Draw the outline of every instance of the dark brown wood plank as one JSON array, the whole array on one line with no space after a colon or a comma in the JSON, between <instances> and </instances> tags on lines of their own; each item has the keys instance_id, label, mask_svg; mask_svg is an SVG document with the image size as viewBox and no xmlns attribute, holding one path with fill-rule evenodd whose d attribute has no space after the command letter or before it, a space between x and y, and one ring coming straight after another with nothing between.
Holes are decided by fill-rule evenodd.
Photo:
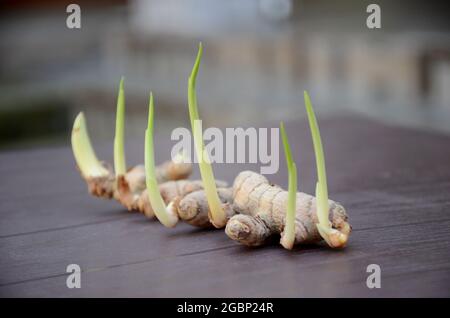
<instances>
[{"instance_id":1,"label":"dark brown wood plank","mask_svg":"<svg viewBox=\"0 0 450 318\"><path fill-rule=\"evenodd\" d=\"M108 216L104 221L76 226L5 237L1 240L1 247L17 253L4 255L1 260L7 280L0 280L0 285L12 284L61 274L66 265L75 262L69 258L74 254L79 263L84 265L87 271L93 268L106 268L112 264L125 264L137 262L148 259L152 260L162 257L206 251L216 248L232 246L233 242L228 241L224 235L218 235L212 231L201 231L183 224L172 230L166 229L156 222L148 221L141 215L120 210L116 212L100 210L99 214ZM394 200L395 196L387 192L377 191L354 192L346 197L342 195L344 202L349 202L348 208L355 211L352 220L355 233L366 230L380 230L384 228L402 228L406 226L450 221L450 215L446 214L442 215L440 204L430 199L425 207L428 211L425 214L423 205L412 206L402 196ZM351 197L362 199L365 207L361 208L361 203L352 204ZM50 264L42 267L43 259ZM384 204L388 196L391 205ZM352 247L359 242L353 242L352 236ZM92 249L98 253L88 253Z\"/></svg>"},{"instance_id":2,"label":"dark brown wood plank","mask_svg":"<svg viewBox=\"0 0 450 318\"><path fill-rule=\"evenodd\" d=\"M349 247L342 251L334 251L318 246L301 248L291 252L285 251L276 244L265 248L247 249L229 240L222 231L200 231L185 225L169 230L136 214L126 212L117 203L90 198L74 166L70 148L62 148L4 153L0 155L0 170L6 181L0 184L0 270L0 296L291 296L450 296L450 255L448 247L450 242L450 165L450 137L383 125L358 117L344 116L320 120L326 155L331 197L346 205L354 228ZM289 122L287 127L298 164L301 190L311 193L315 180L314 159L307 122ZM81 290L70 290L65 287L65 267L73 262L79 264L83 269ZM382 289L374 291L365 287L366 267L370 262L382 265ZM259 169L256 165L228 165L218 164L214 166L216 177L230 181L242 169ZM128 160L137 164L143 156L142 141L127 142ZM157 144L159 162L168 157L171 143L167 136L159 136ZM274 182L286 186L285 166L282 158L279 173L269 177ZM110 159L111 143L97 147L101 158Z\"/></svg>"},{"instance_id":3,"label":"dark brown wood plank","mask_svg":"<svg viewBox=\"0 0 450 318\"><path fill-rule=\"evenodd\" d=\"M318 247L307 247L291 252L280 249L277 245L258 249L250 249L238 246L188 254L184 253L165 257L143 259L126 264L113 264L106 268L92 268L83 273L83 287L78 290L70 290L65 287L65 276L61 274L57 277L3 286L0 290L7 295L45 296L49 293L60 296L146 296L151 297L170 296L189 297L202 296L237 297L252 296L256 297L357 296L449 296L448 288L450 265L449 261L450 253L447 247L450 241L447 229L450 225L450 221L445 222L415 225L400 227L355 231L351 246L345 251L334 251ZM378 263L382 268L382 289L376 291L367 289L365 285L366 266L371 263ZM422 276L435 281L434 285L415 289L411 286L418 287ZM435 233L434 239L423 238L422 232ZM214 236L223 236L223 233L215 232Z\"/></svg>"}]
</instances>

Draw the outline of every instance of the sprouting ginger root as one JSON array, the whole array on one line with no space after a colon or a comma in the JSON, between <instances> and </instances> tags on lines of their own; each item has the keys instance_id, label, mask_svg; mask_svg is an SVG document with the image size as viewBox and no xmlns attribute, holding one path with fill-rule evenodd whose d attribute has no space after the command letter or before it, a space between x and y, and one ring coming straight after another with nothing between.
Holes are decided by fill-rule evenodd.
<instances>
[{"instance_id":1,"label":"sprouting ginger root","mask_svg":"<svg viewBox=\"0 0 450 318\"><path fill-rule=\"evenodd\" d=\"M210 210L208 204L206 194L204 190L200 190L189 193L175 202L179 218L193 226L205 228L213 227L211 220ZM226 214L228 219L232 217L235 213L233 207L232 188L219 187L217 190L222 207Z\"/></svg>"},{"instance_id":2,"label":"sprouting ginger root","mask_svg":"<svg viewBox=\"0 0 450 318\"><path fill-rule=\"evenodd\" d=\"M163 199L166 204L170 205L170 210L175 209L173 213L177 213L176 210L177 202L178 202L191 193L196 191L203 190L203 185L201 180L176 180L174 181L167 181L159 184L159 190ZM142 191L139 197L135 202L133 208L145 214L148 218L153 218L155 215L153 210L149 199L148 190L146 189ZM219 187L226 187L227 183L223 181L216 180L216 185Z\"/></svg>"},{"instance_id":3,"label":"sprouting ginger root","mask_svg":"<svg viewBox=\"0 0 450 318\"><path fill-rule=\"evenodd\" d=\"M82 175L88 186L89 193L94 196L107 199L115 198L117 200L130 210L134 209L136 201L145 188L145 170L143 165L137 165L129 169L125 175L116 178L110 165L103 162L101 163L108 172L99 176L90 177ZM156 167L157 173L157 179L159 183L174 180L186 179L192 172L192 164L188 163L176 163L172 161L167 161Z\"/></svg>"},{"instance_id":4,"label":"sprouting ginger root","mask_svg":"<svg viewBox=\"0 0 450 318\"><path fill-rule=\"evenodd\" d=\"M176 181L169 181L159 184L159 190L163 199L166 204L168 204L180 196L184 196L189 193L203 188L200 180L178 180ZM148 191L146 188L141 194L137 202L137 209L148 217L152 219L155 215L149 199Z\"/></svg>"},{"instance_id":5,"label":"sprouting ginger root","mask_svg":"<svg viewBox=\"0 0 450 318\"><path fill-rule=\"evenodd\" d=\"M116 188L115 183L115 177L111 166L104 162L100 162L104 169L105 169L105 173L97 176L85 176L81 170L77 165L77 167L86 183L87 184L89 193L94 196L107 199L111 199L114 195L115 189Z\"/></svg>"},{"instance_id":6,"label":"sprouting ginger root","mask_svg":"<svg viewBox=\"0 0 450 318\"><path fill-rule=\"evenodd\" d=\"M129 210L139 210L138 206L140 198L146 187L145 167L142 165L138 165L128 170L126 174L118 176L117 181L117 188L114 193L114 197ZM158 184L162 184L168 181L174 181L188 178L192 171L192 163L177 163L173 161L167 161L156 167L156 176Z\"/></svg>"},{"instance_id":7,"label":"sprouting ginger root","mask_svg":"<svg viewBox=\"0 0 450 318\"><path fill-rule=\"evenodd\" d=\"M288 192L280 187L272 184L263 176L251 171L244 171L237 176L233 185L233 206L236 213L227 223L225 231L230 238L248 246L260 246L271 236L279 233L282 237L285 221ZM322 240L316 226L318 222L315 197L298 191L297 196L295 227L295 244L302 244L318 242ZM344 208L339 203L329 200L330 209L329 217L333 230L333 234L329 243L333 248L345 247L352 227L347 222L347 216Z\"/></svg>"}]
</instances>

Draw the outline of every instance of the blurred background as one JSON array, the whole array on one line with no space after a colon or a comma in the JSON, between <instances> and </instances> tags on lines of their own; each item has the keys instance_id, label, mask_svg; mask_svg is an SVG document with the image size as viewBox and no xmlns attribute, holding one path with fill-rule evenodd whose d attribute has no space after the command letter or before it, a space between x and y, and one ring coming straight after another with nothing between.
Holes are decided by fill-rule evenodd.
<instances>
[{"instance_id":1,"label":"blurred background","mask_svg":"<svg viewBox=\"0 0 450 318\"><path fill-rule=\"evenodd\" d=\"M308 89L318 112L329 115L355 112L391 123L450 133L450 13L446 1L386 0L371 1L353 0L332 1L320 0L147 0L71 1L53 0L35 1L2 0L0 11L0 149L23 148L68 144L73 119L79 111L85 111L93 141L113 139L116 96L120 77L124 75L127 106L127 136L142 138L146 123L149 90L154 91L158 118L157 129L169 132L175 127L188 126L187 103L187 81L200 41L204 43L204 55L198 81L199 110L207 126L226 127L252 125L305 116L302 90ZM381 6L382 29L368 29L366 7L374 2ZM68 29L66 8L71 2L81 6L81 29Z\"/></svg>"}]
</instances>

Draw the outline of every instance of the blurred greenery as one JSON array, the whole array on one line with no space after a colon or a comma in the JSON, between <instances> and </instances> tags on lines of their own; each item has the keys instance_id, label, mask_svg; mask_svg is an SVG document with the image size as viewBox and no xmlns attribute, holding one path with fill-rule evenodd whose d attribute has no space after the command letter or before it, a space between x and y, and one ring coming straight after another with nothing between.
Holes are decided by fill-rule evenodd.
<instances>
[{"instance_id":1,"label":"blurred greenery","mask_svg":"<svg viewBox=\"0 0 450 318\"><path fill-rule=\"evenodd\" d=\"M40 100L22 105L14 105L14 107L4 107L0 109L0 148L14 148L45 144L49 145L54 144L60 144L63 139L67 137L67 132L70 131L69 110L69 106L63 102L58 100Z\"/></svg>"}]
</instances>

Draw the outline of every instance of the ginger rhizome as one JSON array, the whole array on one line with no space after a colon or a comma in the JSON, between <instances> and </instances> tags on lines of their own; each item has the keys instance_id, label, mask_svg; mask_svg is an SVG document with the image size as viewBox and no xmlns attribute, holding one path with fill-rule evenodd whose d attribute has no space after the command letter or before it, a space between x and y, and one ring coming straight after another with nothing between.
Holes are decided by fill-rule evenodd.
<instances>
[{"instance_id":1,"label":"ginger rhizome","mask_svg":"<svg viewBox=\"0 0 450 318\"><path fill-rule=\"evenodd\" d=\"M127 171L127 167L125 157L124 143L125 135L125 105L124 78L122 77L119 87L119 91L117 101L116 122L116 126L114 144L114 162L116 181L116 187L115 198L129 210L137 210L139 206L138 201L142 193L146 188L146 176L144 166L140 165L133 167ZM192 171L192 165L188 163L168 161L164 163L155 170L155 178L157 183L161 183L166 181L184 179L188 177Z\"/></svg>"},{"instance_id":2,"label":"ginger rhizome","mask_svg":"<svg viewBox=\"0 0 450 318\"><path fill-rule=\"evenodd\" d=\"M225 228L226 235L233 240L248 246L259 246L265 244L271 236L280 236L280 244L287 249L292 249L294 245L314 243L324 240L332 248L344 247L348 240L351 229L345 209L339 203L329 200L325 167L324 153L318 125L308 94L304 94L306 109L312 137L316 161L317 179L315 197L297 190L297 167L294 161L284 124L280 124L281 134L289 177L287 191L276 185L271 184L266 177L251 171L243 171L235 179L231 188L224 182L215 180L210 160L204 144L197 103L195 86L202 54L201 42L188 84L188 99L189 113L196 155L198 160L201 180L185 180L192 173L192 164L181 160L169 161L155 167L154 130L154 96L150 93L148 126L145 133L145 165L138 165L127 169L124 147L125 129L125 108L124 79L120 82L117 102L116 125L114 144L114 170L108 165L98 160L90 141L83 112L76 117L72 133L72 148L78 166L91 194L105 198L115 198L128 209L140 211L149 218L157 218L165 227L174 227L180 220L200 228Z\"/></svg>"},{"instance_id":3,"label":"ginger rhizome","mask_svg":"<svg viewBox=\"0 0 450 318\"><path fill-rule=\"evenodd\" d=\"M176 203L177 211L180 219L193 226L204 228L212 227L215 226L210 219L209 205L206 191L202 189L195 191L188 194L183 197L179 197L179 199ZM232 190L230 188L226 188L226 183L220 182L216 182L217 192L220 202L221 208L224 212L227 220L235 214L233 206Z\"/></svg>"},{"instance_id":4,"label":"ginger rhizome","mask_svg":"<svg viewBox=\"0 0 450 318\"><path fill-rule=\"evenodd\" d=\"M124 149L124 128L125 106L123 79L122 77L120 84L117 104L116 127L116 133L114 143L114 166L115 172L113 172L111 166L103 162L99 161L92 146L88 132L85 118L83 113L78 114L74 122L71 139L73 153L78 167L84 180L86 181L90 193L95 196L109 199L114 198L129 210L139 210L139 200L143 191L146 189L146 179L144 165L137 165L127 170ZM187 178L192 172L192 164L179 161L167 161L155 168L156 179L158 184L173 180L178 180Z\"/></svg>"},{"instance_id":5,"label":"ginger rhizome","mask_svg":"<svg viewBox=\"0 0 450 318\"><path fill-rule=\"evenodd\" d=\"M277 186L270 183L266 177L251 171L244 171L237 176L233 185L233 207L237 215L231 217L226 226L225 233L232 239L248 246L257 246L262 245L273 235L282 235L285 229L286 209L288 202L288 192ZM302 244L320 242L322 238L315 224L319 223L317 212L317 202L315 197L298 191L296 195L295 220L295 235L294 244ZM345 210L340 204L329 200L329 221L333 228L348 236L350 229ZM330 247L343 247L347 240L338 242Z\"/></svg>"},{"instance_id":6,"label":"ginger rhizome","mask_svg":"<svg viewBox=\"0 0 450 318\"><path fill-rule=\"evenodd\" d=\"M137 201L142 191L146 188L145 183L145 170L143 165L137 165L127 170L122 177L122 182L118 182L116 177L110 165L97 159L96 153L92 147L88 132L84 114L81 112L77 116L74 122L71 136L72 142L72 148L76 163L82 177L87 182L89 193L97 197L109 199L115 198L130 210L136 210ZM187 178L192 173L192 165L188 163L170 161L166 161L156 167L157 183L162 183L173 180L178 180Z\"/></svg>"},{"instance_id":7,"label":"ginger rhizome","mask_svg":"<svg viewBox=\"0 0 450 318\"><path fill-rule=\"evenodd\" d=\"M147 187L146 182L145 169L144 165L136 165L128 170L125 175L118 177L116 196L118 201L129 210L132 211L137 210L141 212L145 212L140 207L143 193ZM167 161L155 167L156 180L158 184L163 184L167 182L179 180L184 182L184 179L188 178L192 171L192 165L187 163L180 163L172 161Z\"/></svg>"},{"instance_id":8,"label":"ginger rhizome","mask_svg":"<svg viewBox=\"0 0 450 318\"><path fill-rule=\"evenodd\" d=\"M206 202L203 189L203 184L198 181L191 181L185 180L168 182L158 185L154 159L153 130L154 132L154 106L153 93L150 94L148 127L145 136L145 166L147 189L140 197L139 208L149 217L155 215L161 223L167 227L173 227L177 224L179 217L189 223L199 226L205 227L210 225L208 204ZM221 190L222 200L230 200L231 194L224 190ZM215 189L217 182L213 179Z\"/></svg>"},{"instance_id":9,"label":"ginger rhizome","mask_svg":"<svg viewBox=\"0 0 450 318\"><path fill-rule=\"evenodd\" d=\"M317 242L324 239L330 247L337 248L344 247L347 243L351 228L347 220L345 209L339 204L328 199L324 154L318 124L308 95L305 91L305 104L312 135L315 154L318 178L316 189L316 197L300 192L296 193L297 171L292 155L284 125L280 125L281 132L289 174L289 193L276 185L271 185L264 176L249 171L239 174L233 184L233 200L235 212L239 214L230 219L226 227L226 234L232 239L249 246L256 246L261 245L271 236L275 234L281 234L280 242L286 249L292 249L294 244L300 244Z\"/></svg>"}]
</instances>

